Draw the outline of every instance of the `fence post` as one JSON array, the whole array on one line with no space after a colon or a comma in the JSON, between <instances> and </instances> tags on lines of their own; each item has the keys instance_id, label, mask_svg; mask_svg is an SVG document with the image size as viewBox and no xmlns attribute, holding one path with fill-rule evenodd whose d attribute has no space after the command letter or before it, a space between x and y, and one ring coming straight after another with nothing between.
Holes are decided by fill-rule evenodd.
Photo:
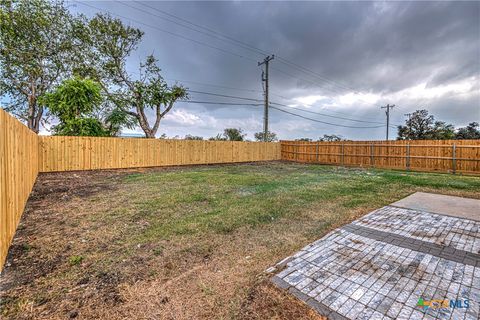
<instances>
[{"instance_id":1,"label":"fence post","mask_svg":"<svg viewBox=\"0 0 480 320\"><path fill-rule=\"evenodd\" d=\"M298 152L299 152L298 148L298 144L297 144L293 147L295 147L295 161L298 162Z\"/></svg>"},{"instance_id":2,"label":"fence post","mask_svg":"<svg viewBox=\"0 0 480 320\"><path fill-rule=\"evenodd\" d=\"M341 164L344 165L344 144L342 144L341 147Z\"/></svg>"},{"instance_id":3,"label":"fence post","mask_svg":"<svg viewBox=\"0 0 480 320\"><path fill-rule=\"evenodd\" d=\"M406 148L406 168L409 172L410 168L410 147L409 143L407 143Z\"/></svg>"},{"instance_id":4,"label":"fence post","mask_svg":"<svg viewBox=\"0 0 480 320\"><path fill-rule=\"evenodd\" d=\"M316 161L318 164L319 160L319 144L317 141L316 148Z\"/></svg>"},{"instance_id":5,"label":"fence post","mask_svg":"<svg viewBox=\"0 0 480 320\"><path fill-rule=\"evenodd\" d=\"M373 168L374 166L374 144L371 144L370 147L370 163Z\"/></svg>"},{"instance_id":6,"label":"fence post","mask_svg":"<svg viewBox=\"0 0 480 320\"><path fill-rule=\"evenodd\" d=\"M452 169L454 175L456 172L456 145L457 144L453 143L452 148Z\"/></svg>"}]
</instances>

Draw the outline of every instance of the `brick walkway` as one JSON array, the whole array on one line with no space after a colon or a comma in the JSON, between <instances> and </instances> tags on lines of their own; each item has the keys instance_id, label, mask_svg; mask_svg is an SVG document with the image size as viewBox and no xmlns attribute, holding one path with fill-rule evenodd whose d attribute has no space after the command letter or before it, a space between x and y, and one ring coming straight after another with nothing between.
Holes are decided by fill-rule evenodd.
<instances>
[{"instance_id":1,"label":"brick walkway","mask_svg":"<svg viewBox=\"0 0 480 320\"><path fill-rule=\"evenodd\" d=\"M278 264L275 269L280 271L271 280L278 286L288 290L320 313L332 319L456 319L475 320L479 319L480 287L480 222L471 220L391 206L387 206L369 214L362 218L334 231L304 248L291 257ZM425 305L432 301L432 307L418 306L420 298ZM458 305L455 309L450 306L451 300Z\"/></svg>"}]
</instances>

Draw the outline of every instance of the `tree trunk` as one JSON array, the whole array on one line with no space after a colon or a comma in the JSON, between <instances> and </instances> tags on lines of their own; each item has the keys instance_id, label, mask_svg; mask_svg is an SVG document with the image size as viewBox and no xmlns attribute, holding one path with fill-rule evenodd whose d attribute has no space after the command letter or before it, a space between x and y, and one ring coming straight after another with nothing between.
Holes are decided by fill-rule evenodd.
<instances>
[{"instance_id":1,"label":"tree trunk","mask_svg":"<svg viewBox=\"0 0 480 320\"><path fill-rule=\"evenodd\" d=\"M38 134L39 133L39 129L42 117L43 117L43 111L44 111L42 106L37 106L37 113L34 120L33 128L32 130L36 133Z\"/></svg>"},{"instance_id":2,"label":"tree trunk","mask_svg":"<svg viewBox=\"0 0 480 320\"><path fill-rule=\"evenodd\" d=\"M138 108L137 107L137 111L136 116L138 120L140 126L144 132L146 138L155 138L155 133L157 133L153 131L149 124L145 114Z\"/></svg>"},{"instance_id":3,"label":"tree trunk","mask_svg":"<svg viewBox=\"0 0 480 320\"><path fill-rule=\"evenodd\" d=\"M155 138L155 132L152 131L154 130L148 130L146 131L145 132L146 138Z\"/></svg>"},{"instance_id":4,"label":"tree trunk","mask_svg":"<svg viewBox=\"0 0 480 320\"><path fill-rule=\"evenodd\" d=\"M38 110L38 107L36 101L36 97L33 95L29 95L28 100L28 107L27 124L28 128L38 134L40 121L43 114L43 110Z\"/></svg>"},{"instance_id":5,"label":"tree trunk","mask_svg":"<svg viewBox=\"0 0 480 320\"><path fill-rule=\"evenodd\" d=\"M43 115L43 108L38 108L37 103L36 90L36 86L34 81L30 81L30 92L28 95L28 107L27 124L28 128L38 134L40 122Z\"/></svg>"}]
</instances>

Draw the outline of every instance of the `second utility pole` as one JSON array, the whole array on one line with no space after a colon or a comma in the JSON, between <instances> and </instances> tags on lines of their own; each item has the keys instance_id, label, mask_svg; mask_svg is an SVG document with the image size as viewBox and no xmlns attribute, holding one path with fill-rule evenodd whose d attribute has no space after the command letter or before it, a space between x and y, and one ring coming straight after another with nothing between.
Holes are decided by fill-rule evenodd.
<instances>
[{"instance_id":1,"label":"second utility pole","mask_svg":"<svg viewBox=\"0 0 480 320\"><path fill-rule=\"evenodd\" d=\"M386 108L386 116L387 120L386 129L386 140L389 140L389 123L390 109L394 107L396 105L391 105L387 104L386 106L381 107L382 109Z\"/></svg>"},{"instance_id":2,"label":"second utility pole","mask_svg":"<svg viewBox=\"0 0 480 320\"><path fill-rule=\"evenodd\" d=\"M264 62L258 62L258 66L265 64L265 73L262 72L262 82L265 82L264 93L265 102L264 111L264 128L263 126L264 135L263 139L266 143L268 140L268 117L269 95L269 61L270 61L274 59L274 55L270 55L272 56L268 56L262 61Z\"/></svg>"}]
</instances>

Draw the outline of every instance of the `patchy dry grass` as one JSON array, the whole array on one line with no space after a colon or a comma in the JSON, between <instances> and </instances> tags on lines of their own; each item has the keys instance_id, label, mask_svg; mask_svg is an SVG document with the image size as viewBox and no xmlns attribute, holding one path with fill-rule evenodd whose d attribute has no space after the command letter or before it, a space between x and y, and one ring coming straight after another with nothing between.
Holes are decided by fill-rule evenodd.
<instances>
[{"instance_id":1,"label":"patchy dry grass","mask_svg":"<svg viewBox=\"0 0 480 320\"><path fill-rule=\"evenodd\" d=\"M194 319L205 318L232 319L317 319L316 315L305 306L271 286L262 274L263 270L334 228L377 208L402 198L416 190L479 198L480 178L474 177L378 170L349 169L337 167L280 163L265 164L178 168L135 171L114 171L50 174L44 174L39 177L11 249L7 265L1 279L0 314L5 318L29 319L76 318Z\"/></svg>"}]
</instances>

